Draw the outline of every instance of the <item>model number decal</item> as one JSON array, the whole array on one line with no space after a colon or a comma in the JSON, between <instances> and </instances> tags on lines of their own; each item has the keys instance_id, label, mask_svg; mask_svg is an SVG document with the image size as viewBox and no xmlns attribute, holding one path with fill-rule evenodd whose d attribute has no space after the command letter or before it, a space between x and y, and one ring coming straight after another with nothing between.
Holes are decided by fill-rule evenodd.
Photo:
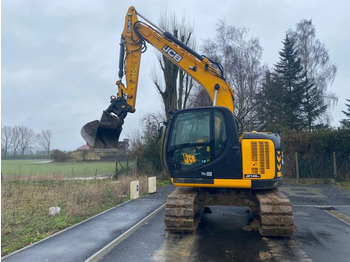
<instances>
[{"instance_id":1,"label":"model number decal","mask_svg":"<svg viewBox=\"0 0 350 262\"><path fill-rule=\"evenodd\" d=\"M201 175L204 176L212 177L212 172L201 172Z\"/></svg>"},{"instance_id":2,"label":"model number decal","mask_svg":"<svg viewBox=\"0 0 350 262\"><path fill-rule=\"evenodd\" d=\"M183 57L176 52L166 44L165 44L162 49L162 50L177 62L179 63L182 59Z\"/></svg>"},{"instance_id":3,"label":"model number decal","mask_svg":"<svg viewBox=\"0 0 350 262\"><path fill-rule=\"evenodd\" d=\"M260 178L261 177L260 174L245 174L245 178Z\"/></svg>"}]
</instances>

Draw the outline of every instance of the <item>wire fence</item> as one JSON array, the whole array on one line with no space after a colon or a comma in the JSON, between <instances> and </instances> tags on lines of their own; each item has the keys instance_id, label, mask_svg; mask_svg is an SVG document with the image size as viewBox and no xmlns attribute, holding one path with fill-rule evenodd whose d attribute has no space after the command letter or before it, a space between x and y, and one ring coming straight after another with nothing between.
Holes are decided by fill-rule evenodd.
<instances>
[{"instance_id":1,"label":"wire fence","mask_svg":"<svg viewBox=\"0 0 350 262\"><path fill-rule=\"evenodd\" d=\"M285 152L284 157L284 173L286 178L307 178L330 179L334 179L340 181L349 181L350 173L350 155L346 155L340 152L335 152L322 154L316 153Z\"/></svg>"},{"instance_id":2,"label":"wire fence","mask_svg":"<svg viewBox=\"0 0 350 262\"><path fill-rule=\"evenodd\" d=\"M115 155L95 160L88 160L80 162L55 163L48 160L47 161L42 159L39 161L35 159L29 160L24 159L21 161L2 160L2 175L37 176L44 176L48 174L54 176L60 176L76 178L77 177L102 177L106 176L113 177L117 177L121 175L131 175L144 174L154 176L159 176L162 172L160 158L139 158L128 155ZM284 177L295 179L315 178L320 179L334 179L338 181L349 181L350 175L350 157L347 153L335 151L324 153L296 152L284 151Z\"/></svg>"}]
</instances>

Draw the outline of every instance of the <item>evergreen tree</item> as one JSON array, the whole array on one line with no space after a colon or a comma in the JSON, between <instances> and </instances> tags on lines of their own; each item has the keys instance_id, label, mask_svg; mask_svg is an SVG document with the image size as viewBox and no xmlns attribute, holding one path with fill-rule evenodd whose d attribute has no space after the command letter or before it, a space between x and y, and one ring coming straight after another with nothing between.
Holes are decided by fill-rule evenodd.
<instances>
[{"instance_id":1,"label":"evergreen tree","mask_svg":"<svg viewBox=\"0 0 350 262\"><path fill-rule=\"evenodd\" d=\"M265 74L265 78L263 83L262 88L258 94L256 100L259 102L256 108L256 111L259 124L266 124L265 130L275 132L279 130L283 129L283 123L285 122L283 113L281 113L281 109L283 102L283 97L281 94L281 89L280 80L277 74L267 71Z\"/></svg>"},{"instance_id":2,"label":"evergreen tree","mask_svg":"<svg viewBox=\"0 0 350 262\"><path fill-rule=\"evenodd\" d=\"M317 129L323 126L318 125L318 121L321 120L327 108L322 92L311 78L308 77L307 72L302 66L298 51L295 46L294 39L287 34L283 42L283 48L280 52L280 60L275 66L274 72L266 74L264 85L259 95L262 101L258 109L259 121L265 120L270 128L277 129L283 129L285 128L299 130L306 129L309 131Z\"/></svg>"},{"instance_id":3,"label":"evergreen tree","mask_svg":"<svg viewBox=\"0 0 350 262\"><path fill-rule=\"evenodd\" d=\"M347 112L342 110L342 111L345 115L347 117L339 122L343 125L341 127L346 129L350 129L350 104L349 104L346 103L347 108ZM350 103L350 99L346 99L346 101L348 101Z\"/></svg>"},{"instance_id":4,"label":"evergreen tree","mask_svg":"<svg viewBox=\"0 0 350 262\"><path fill-rule=\"evenodd\" d=\"M326 111L327 110L327 106L325 103L321 90L317 88L317 86L306 77L305 82L305 90L303 102L304 112L305 114L307 127L308 131L310 131L316 129L319 125L316 124L317 120L321 120L322 116Z\"/></svg>"},{"instance_id":5,"label":"evergreen tree","mask_svg":"<svg viewBox=\"0 0 350 262\"><path fill-rule=\"evenodd\" d=\"M275 72L278 77L280 86L279 93L282 98L280 112L275 112L278 114L280 113L284 115L283 120L283 124L291 129L300 130L306 127L307 125L304 108L305 102L305 91L308 85L310 85L306 78L306 76L301 65L300 58L297 57L297 52L294 46L294 41L286 35L286 37L283 42L284 46L280 54L280 61L275 66Z\"/></svg>"}]
</instances>

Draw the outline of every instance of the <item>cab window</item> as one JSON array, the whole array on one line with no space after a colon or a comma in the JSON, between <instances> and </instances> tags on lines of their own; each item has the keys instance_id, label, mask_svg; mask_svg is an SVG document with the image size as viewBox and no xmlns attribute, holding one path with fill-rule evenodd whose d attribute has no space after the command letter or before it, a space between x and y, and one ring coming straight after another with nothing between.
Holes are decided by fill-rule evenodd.
<instances>
[{"instance_id":1,"label":"cab window","mask_svg":"<svg viewBox=\"0 0 350 262\"><path fill-rule=\"evenodd\" d=\"M175 161L177 167L183 170L187 170L199 167L208 163L211 161L210 132L210 126L211 110L204 110L202 111L194 111L181 114L176 117L173 129L171 135L170 146L172 153L173 160Z\"/></svg>"},{"instance_id":2,"label":"cab window","mask_svg":"<svg viewBox=\"0 0 350 262\"><path fill-rule=\"evenodd\" d=\"M226 131L225 125L224 118L223 114L219 111L216 110L214 114L214 128L215 148L215 157L219 156L223 151L226 145L227 140Z\"/></svg>"}]
</instances>

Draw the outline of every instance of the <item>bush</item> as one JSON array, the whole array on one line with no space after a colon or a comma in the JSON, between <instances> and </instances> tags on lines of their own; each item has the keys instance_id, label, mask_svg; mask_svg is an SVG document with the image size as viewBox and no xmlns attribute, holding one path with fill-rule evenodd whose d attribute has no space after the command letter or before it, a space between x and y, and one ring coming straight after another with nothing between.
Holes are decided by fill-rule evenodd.
<instances>
[{"instance_id":1,"label":"bush","mask_svg":"<svg viewBox=\"0 0 350 262\"><path fill-rule=\"evenodd\" d=\"M71 160L71 157L69 153L68 152L64 152L57 149L56 149L51 152L50 157L54 162L67 162Z\"/></svg>"},{"instance_id":2,"label":"bush","mask_svg":"<svg viewBox=\"0 0 350 262\"><path fill-rule=\"evenodd\" d=\"M285 169L285 175L288 177L295 178L295 152L298 152L299 168L300 176L303 178L333 178L333 152L335 152L337 169L337 179L343 180L350 175L350 158L350 130L339 129L337 130L329 130L309 132L293 132L282 134L282 139L284 151Z\"/></svg>"},{"instance_id":3,"label":"bush","mask_svg":"<svg viewBox=\"0 0 350 262\"><path fill-rule=\"evenodd\" d=\"M143 119L143 131L137 131L131 134L129 138L131 143L131 155L137 158L137 171L147 174L158 174L162 171L161 152L161 142L158 136L158 124L161 118L161 116L154 114L147 114Z\"/></svg>"}]
</instances>

